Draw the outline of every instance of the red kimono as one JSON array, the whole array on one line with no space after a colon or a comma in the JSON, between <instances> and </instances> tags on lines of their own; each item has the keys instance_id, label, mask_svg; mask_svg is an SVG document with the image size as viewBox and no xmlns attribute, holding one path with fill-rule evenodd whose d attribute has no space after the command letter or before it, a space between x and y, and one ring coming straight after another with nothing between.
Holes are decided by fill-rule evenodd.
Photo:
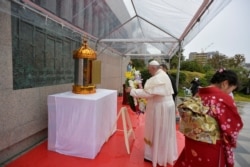
<instances>
[{"instance_id":1,"label":"red kimono","mask_svg":"<svg viewBox=\"0 0 250 167\"><path fill-rule=\"evenodd\" d=\"M240 130L242 129L243 125L241 118L237 110L237 108L232 97L215 87L207 87L205 88L200 88L198 93L202 100L204 105L210 107L208 114L216 119L220 127L220 140L217 140L216 144L211 144L194 140L187 137L185 139L185 146L181 154L173 167L234 167L234 155L233 150L236 146L237 138Z\"/></svg>"}]
</instances>

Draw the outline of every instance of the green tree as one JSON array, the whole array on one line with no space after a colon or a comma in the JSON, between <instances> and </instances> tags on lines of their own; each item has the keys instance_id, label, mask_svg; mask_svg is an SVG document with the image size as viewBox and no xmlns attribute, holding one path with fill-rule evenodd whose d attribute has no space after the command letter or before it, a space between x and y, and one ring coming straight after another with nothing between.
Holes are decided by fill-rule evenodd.
<instances>
[{"instance_id":1,"label":"green tree","mask_svg":"<svg viewBox=\"0 0 250 167\"><path fill-rule=\"evenodd\" d=\"M137 70L141 70L145 68L145 63L143 59L131 59L131 60L133 64L133 68L134 66Z\"/></svg>"},{"instance_id":2,"label":"green tree","mask_svg":"<svg viewBox=\"0 0 250 167\"><path fill-rule=\"evenodd\" d=\"M218 69L222 68L227 64L227 60L225 55L222 55L218 53L214 55L213 54L212 58L208 59L208 64L212 66L214 69Z\"/></svg>"},{"instance_id":3,"label":"green tree","mask_svg":"<svg viewBox=\"0 0 250 167\"><path fill-rule=\"evenodd\" d=\"M141 73L142 83L143 87L145 83L147 79L148 79L152 76L151 75L148 70L149 69L144 68L144 69L140 71Z\"/></svg>"},{"instance_id":4,"label":"green tree","mask_svg":"<svg viewBox=\"0 0 250 167\"><path fill-rule=\"evenodd\" d=\"M243 63L245 62L245 58L244 55L240 54L236 54L234 57L235 68L236 67L237 67Z\"/></svg>"},{"instance_id":5,"label":"green tree","mask_svg":"<svg viewBox=\"0 0 250 167\"><path fill-rule=\"evenodd\" d=\"M172 57L171 57L170 61L169 59L164 60L170 64L170 69L177 69L179 61L179 52L175 52L177 53ZM181 50L181 61L183 61L185 59L183 55L183 50Z\"/></svg>"},{"instance_id":6,"label":"green tree","mask_svg":"<svg viewBox=\"0 0 250 167\"><path fill-rule=\"evenodd\" d=\"M250 72L243 67L242 66L238 66L240 67L237 67L233 69L230 69L236 72L239 79L240 84L239 85L238 90L240 91L246 87L247 85L248 87L249 79L248 77Z\"/></svg>"},{"instance_id":7,"label":"green tree","mask_svg":"<svg viewBox=\"0 0 250 167\"><path fill-rule=\"evenodd\" d=\"M181 72L180 71L179 81L179 85L183 85L185 82L187 77L185 73ZM173 72L171 72L170 75L174 78L176 79L176 76L177 74Z\"/></svg>"},{"instance_id":8,"label":"green tree","mask_svg":"<svg viewBox=\"0 0 250 167\"><path fill-rule=\"evenodd\" d=\"M208 86L210 83L210 81L215 72L216 71L213 70L209 71L205 74L204 78L205 82L204 80L204 86Z\"/></svg>"},{"instance_id":9,"label":"green tree","mask_svg":"<svg viewBox=\"0 0 250 167\"><path fill-rule=\"evenodd\" d=\"M235 68L236 66L234 58L228 58L228 66L225 68Z\"/></svg>"},{"instance_id":10,"label":"green tree","mask_svg":"<svg viewBox=\"0 0 250 167\"><path fill-rule=\"evenodd\" d=\"M205 64L203 67L203 71L206 73L214 69L213 68L210 64Z\"/></svg>"},{"instance_id":11,"label":"green tree","mask_svg":"<svg viewBox=\"0 0 250 167\"><path fill-rule=\"evenodd\" d=\"M203 70L202 65L197 62L196 60L191 60L193 61L185 61L181 62L181 67L180 69L182 70L194 72L194 71L199 72L203 72Z\"/></svg>"}]
</instances>

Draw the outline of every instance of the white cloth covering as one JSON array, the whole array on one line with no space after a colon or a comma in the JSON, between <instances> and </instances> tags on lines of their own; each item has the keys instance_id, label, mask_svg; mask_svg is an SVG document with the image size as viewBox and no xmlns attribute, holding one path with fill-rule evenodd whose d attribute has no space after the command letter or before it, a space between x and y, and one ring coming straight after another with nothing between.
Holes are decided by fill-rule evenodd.
<instances>
[{"instance_id":1,"label":"white cloth covering","mask_svg":"<svg viewBox=\"0 0 250 167\"><path fill-rule=\"evenodd\" d=\"M155 75L146 81L144 89L132 89L129 95L136 97L142 97L147 98L146 116L145 123L145 149L144 158L152 161L154 167L158 164L161 166L167 166L167 162L172 165L177 158L178 157L176 135L176 129L175 108L175 104L172 97L173 90L170 79L163 70L159 69Z\"/></svg>"},{"instance_id":2,"label":"white cloth covering","mask_svg":"<svg viewBox=\"0 0 250 167\"><path fill-rule=\"evenodd\" d=\"M80 94L75 94L71 92L67 92L51 95L48 96L48 118L49 116L48 125L48 149L62 154L85 158L94 159L104 143L105 143L115 130L116 126L117 106L117 90L97 89L95 94L82 95Z\"/></svg>"}]
</instances>

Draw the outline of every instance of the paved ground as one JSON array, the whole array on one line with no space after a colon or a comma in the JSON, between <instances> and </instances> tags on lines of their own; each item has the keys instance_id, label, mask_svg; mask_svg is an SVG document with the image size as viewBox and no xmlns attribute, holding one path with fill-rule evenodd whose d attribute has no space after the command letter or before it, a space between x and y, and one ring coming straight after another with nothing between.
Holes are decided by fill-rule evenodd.
<instances>
[{"instance_id":1,"label":"paved ground","mask_svg":"<svg viewBox=\"0 0 250 167\"><path fill-rule=\"evenodd\" d=\"M239 109L240 114L243 120L244 125L243 129L240 133L236 150L235 149L235 154L236 162L235 167L249 167L250 165L250 103L242 102L237 102L237 105Z\"/></svg>"}]
</instances>

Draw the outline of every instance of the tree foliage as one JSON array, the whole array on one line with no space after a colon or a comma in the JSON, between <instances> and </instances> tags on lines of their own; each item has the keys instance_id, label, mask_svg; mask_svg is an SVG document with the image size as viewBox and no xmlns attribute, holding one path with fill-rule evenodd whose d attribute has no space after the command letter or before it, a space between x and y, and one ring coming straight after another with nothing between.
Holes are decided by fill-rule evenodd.
<instances>
[{"instance_id":1,"label":"tree foliage","mask_svg":"<svg viewBox=\"0 0 250 167\"><path fill-rule=\"evenodd\" d=\"M185 81L187 77L185 73L181 72L179 74L179 84L182 84L180 85L184 84ZM174 78L176 79L177 78L177 74L172 72L169 74Z\"/></svg>"},{"instance_id":2,"label":"tree foliage","mask_svg":"<svg viewBox=\"0 0 250 167\"><path fill-rule=\"evenodd\" d=\"M146 68L145 67L145 63L143 59L131 59L132 63L133 63L133 67L134 67L139 70Z\"/></svg>"},{"instance_id":3,"label":"tree foliage","mask_svg":"<svg viewBox=\"0 0 250 167\"><path fill-rule=\"evenodd\" d=\"M179 52L175 52L177 53L169 60L166 60L166 63L167 61L170 65L170 69L177 69L179 61L179 56ZM181 59L180 60L183 61L184 61L185 57L184 59L183 52L183 50L181 50L180 56L181 54Z\"/></svg>"},{"instance_id":4,"label":"tree foliage","mask_svg":"<svg viewBox=\"0 0 250 167\"><path fill-rule=\"evenodd\" d=\"M198 62L194 60L195 61L185 61L181 62L181 66L180 69L182 70L194 72L194 71L198 72L202 72L204 71L202 65L198 63Z\"/></svg>"},{"instance_id":5,"label":"tree foliage","mask_svg":"<svg viewBox=\"0 0 250 167\"><path fill-rule=\"evenodd\" d=\"M214 55L213 54L212 58L208 59L208 64L210 65L215 69L219 69L225 67L225 66L227 63L227 57L224 55L222 55L218 53Z\"/></svg>"},{"instance_id":6,"label":"tree foliage","mask_svg":"<svg viewBox=\"0 0 250 167\"><path fill-rule=\"evenodd\" d=\"M235 62L234 58L228 58L227 62L228 61L227 65L229 65L225 67L227 68L236 68L237 66L235 63Z\"/></svg>"},{"instance_id":7,"label":"tree foliage","mask_svg":"<svg viewBox=\"0 0 250 167\"><path fill-rule=\"evenodd\" d=\"M238 54L237 53L234 57L226 58L225 62L227 62L223 64L223 67L228 68L235 68L239 67L245 62L245 58L244 55Z\"/></svg>"},{"instance_id":8,"label":"tree foliage","mask_svg":"<svg viewBox=\"0 0 250 167\"><path fill-rule=\"evenodd\" d=\"M236 66L237 67L243 63L245 62L245 58L244 55L240 54L236 54L234 57L234 62Z\"/></svg>"},{"instance_id":9,"label":"tree foliage","mask_svg":"<svg viewBox=\"0 0 250 167\"><path fill-rule=\"evenodd\" d=\"M209 71L205 74L204 79L204 86L208 86L210 83L210 81L215 72L216 71L213 70Z\"/></svg>"},{"instance_id":10,"label":"tree foliage","mask_svg":"<svg viewBox=\"0 0 250 167\"><path fill-rule=\"evenodd\" d=\"M209 64L205 64L203 67L203 71L206 73L213 70L213 67Z\"/></svg>"},{"instance_id":11,"label":"tree foliage","mask_svg":"<svg viewBox=\"0 0 250 167\"><path fill-rule=\"evenodd\" d=\"M143 87L145 83L147 79L148 79L152 76L151 75L148 70L148 69L145 68L139 72L141 72L141 78L143 79L142 82Z\"/></svg>"},{"instance_id":12,"label":"tree foliage","mask_svg":"<svg viewBox=\"0 0 250 167\"><path fill-rule=\"evenodd\" d=\"M227 56L219 54L219 51L218 53L212 56L212 58L208 59L207 64L213 67L213 69L227 68L236 68L240 66L245 62L245 58L244 55L240 54L237 54L233 57L228 58Z\"/></svg>"},{"instance_id":13,"label":"tree foliage","mask_svg":"<svg viewBox=\"0 0 250 167\"><path fill-rule=\"evenodd\" d=\"M207 86L210 84L210 80L215 72L217 70L221 68L231 69L232 70L236 72L239 78L240 84L238 90L241 91L245 89L250 87L250 79L248 78L250 75L250 71L246 70L242 65L243 65L245 61L245 57L241 54L237 54L233 57L229 58L225 55L218 53L220 52L215 52L215 53L211 58L207 59L207 63L205 65L201 65L201 64L194 60L190 61L189 60L185 61L182 52L181 53L181 60L179 78L179 83L178 87L182 89L183 85L185 87L189 85L190 75L187 71L194 73L198 72L205 75L199 77L202 86ZM179 61L179 54L178 52L171 58L172 59L165 62L171 63L170 64L170 69L177 69ZM176 78L177 73L171 73L172 76Z\"/></svg>"},{"instance_id":14,"label":"tree foliage","mask_svg":"<svg viewBox=\"0 0 250 167\"><path fill-rule=\"evenodd\" d=\"M240 91L245 88L245 87L250 86L249 83L250 79L248 77L250 73L249 71L244 68L240 66L238 67L237 67L233 69L232 70L236 72L239 79L239 83L240 81L238 89Z\"/></svg>"}]
</instances>

